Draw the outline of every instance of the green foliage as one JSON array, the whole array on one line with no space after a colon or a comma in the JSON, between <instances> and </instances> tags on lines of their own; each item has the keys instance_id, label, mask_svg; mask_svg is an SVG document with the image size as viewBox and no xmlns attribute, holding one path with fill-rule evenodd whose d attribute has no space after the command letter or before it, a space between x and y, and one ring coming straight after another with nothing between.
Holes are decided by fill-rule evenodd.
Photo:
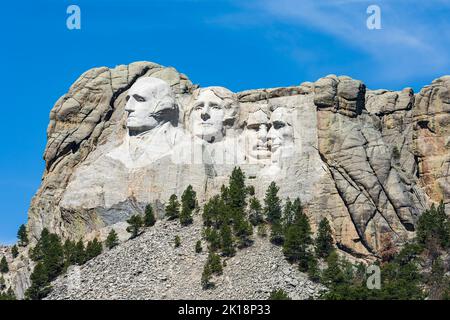
<instances>
[{"instance_id":1,"label":"green foliage","mask_svg":"<svg viewBox=\"0 0 450 320\"><path fill-rule=\"evenodd\" d=\"M213 252L210 252L207 259L207 263L209 266L212 273L217 275L221 275L223 272L223 268L221 262L220 256Z\"/></svg>"},{"instance_id":2,"label":"green foliage","mask_svg":"<svg viewBox=\"0 0 450 320\"><path fill-rule=\"evenodd\" d=\"M105 242L106 247L109 249L111 249L115 247L119 244L119 241L118 236L115 230L113 229L111 229Z\"/></svg>"},{"instance_id":3,"label":"green foliage","mask_svg":"<svg viewBox=\"0 0 450 320\"><path fill-rule=\"evenodd\" d=\"M228 224L223 224L220 230L221 246L221 251L224 256L232 256L235 254L235 250L233 246L233 240L232 236L231 229Z\"/></svg>"},{"instance_id":4,"label":"green foliage","mask_svg":"<svg viewBox=\"0 0 450 320\"><path fill-rule=\"evenodd\" d=\"M225 202L218 194L209 200L205 205L203 210L203 214L202 216L205 227L213 227L218 229L224 223L229 223L229 214L226 207Z\"/></svg>"},{"instance_id":5,"label":"green foliage","mask_svg":"<svg viewBox=\"0 0 450 320\"><path fill-rule=\"evenodd\" d=\"M308 264L310 259L312 258L308 248L312 243L311 232L311 228L307 216L301 212L297 212L292 224L288 226L285 232L283 248L283 252L287 260L293 263L298 261L299 265L299 269L304 272L308 270Z\"/></svg>"},{"instance_id":6,"label":"green foliage","mask_svg":"<svg viewBox=\"0 0 450 320\"><path fill-rule=\"evenodd\" d=\"M102 243L95 238L94 240L88 242L87 246L86 247L86 259L89 260L90 260L96 257L102 253L103 249Z\"/></svg>"},{"instance_id":7,"label":"green foliage","mask_svg":"<svg viewBox=\"0 0 450 320\"><path fill-rule=\"evenodd\" d=\"M320 270L318 266L318 262L315 256L311 255L310 256L308 261L307 270L308 276L311 281L315 282L319 282L320 280Z\"/></svg>"},{"instance_id":8,"label":"green foliage","mask_svg":"<svg viewBox=\"0 0 450 320\"><path fill-rule=\"evenodd\" d=\"M250 205L249 220L252 225L255 226L259 225L264 222L262 207L260 202L256 197L252 197L250 201Z\"/></svg>"},{"instance_id":9,"label":"green foliage","mask_svg":"<svg viewBox=\"0 0 450 320\"><path fill-rule=\"evenodd\" d=\"M234 233L238 241L238 247L240 248L244 248L249 246L253 243L250 237L253 233L253 229L251 225L248 220L241 216L239 216L235 218L234 223Z\"/></svg>"},{"instance_id":10,"label":"green foliage","mask_svg":"<svg viewBox=\"0 0 450 320\"><path fill-rule=\"evenodd\" d=\"M182 209L180 215L180 221L181 225L185 226L191 224L193 220L192 215L192 213L197 206L196 193L191 185L189 185L183 193L181 199L181 203Z\"/></svg>"},{"instance_id":11,"label":"green foliage","mask_svg":"<svg viewBox=\"0 0 450 320\"><path fill-rule=\"evenodd\" d=\"M273 291L272 291L269 297L269 300L292 300L286 292L282 289L278 289Z\"/></svg>"},{"instance_id":12,"label":"green foliage","mask_svg":"<svg viewBox=\"0 0 450 320\"><path fill-rule=\"evenodd\" d=\"M5 284L6 283L4 278L3 275L0 275L0 292L2 292L5 288L6 287Z\"/></svg>"},{"instance_id":13,"label":"green foliage","mask_svg":"<svg viewBox=\"0 0 450 320\"><path fill-rule=\"evenodd\" d=\"M177 248L181 245L181 240L179 236L177 234L174 239L174 247Z\"/></svg>"},{"instance_id":14,"label":"green foliage","mask_svg":"<svg viewBox=\"0 0 450 320\"><path fill-rule=\"evenodd\" d=\"M281 205L281 201L278 196L279 186L278 188L275 182L271 182L266 192L266 195L264 201L265 205L264 209L264 213L269 223L275 223L280 221L282 213Z\"/></svg>"},{"instance_id":15,"label":"green foliage","mask_svg":"<svg viewBox=\"0 0 450 320\"><path fill-rule=\"evenodd\" d=\"M165 209L166 216L168 217L168 220L173 220L179 218L180 212L180 204L176 195L174 194L172 194L169 199L169 201Z\"/></svg>"},{"instance_id":16,"label":"green foliage","mask_svg":"<svg viewBox=\"0 0 450 320\"><path fill-rule=\"evenodd\" d=\"M271 231L270 240L273 244L278 245L282 245L284 241L283 227L280 221L278 220L279 221L274 221L271 226Z\"/></svg>"},{"instance_id":17,"label":"green foliage","mask_svg":"<svg viewBox=\"0 0 450 320\"><path fill-rule=\"evenodd\" d=\"M156 220L155 215L154 215L152 206L149 204L147 204L145 208L144 220L144 224L146 228L147 227L153 226L156 222Z\"/></svg>"},{"instance_id":18,"label":"green foliage","mask_svg":"<svg viewBox=\"0 0 450 320\"><path fill-rule=\"evenodd\" d=\"M9 272L9 267L5 256L4 255L0 261L0 273L5 273Z\"/></svg>"},{"instance_id":19,"label":"green foliage","mask_svg":"<svg viewBox=\"0 0 450 320\"><path fill-rule=\"evenodd\" d=\"M74 254L75 256L74 258L76 262L76 264L81 265L85 263L87 261L86 256L85 247L83 241L80 239L75 246L75 250Z\"/></svg>"},{"instance_id":20,"label":"green foliage","mask_svg":"<svg viewBox=\"0 0 450 320\"><path fill-rule=\"evenodd\" d=\"M67 239L64 244L63 247L63 251L65 264L64 268L66 269L70 266L76 264L77 264L76 248L76 244L72 241L69 239Z\"/></svg>"},{"instance_id":21,"label":"green foliage","mask_svg":"<svg viewBox=\"0 0 450 320\"><path fill-rule=\"evenodd\" d=\"M47 273L47 277L49 281L54 280L57 276L61 274L64 269L65 264L64 261L64 253L62 244L60 239L58 235L51 233L46 229L41 232L41 236L36 245L31 251L30 258L36 262L42 262L43 266Z\"/></svg>"},{"instance_id":22,"label":"green foliage","mask_svg":"<svg viewBox=\"0 0 450 320\"><path fill-rule=\"evenodd\" d=\"M141 216L139 215L134 215L127 220L127 222L129 225L126 230L127 230L127 232L131 233L131 239L136 238L140 233L141 229L143 225L143 220Z\"/></svg>"},{"instance_id":23,"label":"green foliage","mask_svg":"<svg viewBox=\"0 0 450 320\"><path fill-rule=\"evenodd\" d=\"M17 245L13 245L12 250L11 248L11 253L14 259L15 258L19 255L19 253Z\"/></svg>"},{"instance_id":24,"label":"green foliage","mask_svg":"<svg viewBox=\"0 0 450 320\"><path fill-rule=\"evenodd\" d=\"M230 208L234 211L239 211L237 212L242 213L246 206L246 201L247 191L248 191L245 185L245 175L239 167L235 167L230 177L229 182L228 192L229 200L229 204Z\"/></svg>"},{"instance_id":25,"label":"green foliage","mask_svg":"<svg viewBox=\"0 0 450 320\"><path fill-rule=\"evenodd\" d=\"M19 241L19 245L22 246L27 246L29 242L28 236L27 232L26 227L23 223L19 228L17 236Z\"/></svg>"},{"instance_id":26,"label":"green foliage","mask_svg":"<svg viewBox=\"0 0 450 320\"><path fill-rule=\"evenodd\" d=\"M201 284L203 289L206 290L213 287L214 285L215 284L211 283L212 273L211 269L208 263L207 262L204 266L203 273L202 271Z\"/></svg>"},{"instance_id":27,"label":"green foliage","mask_svg":"<svg viewBox=\"0 0 450 320\"><path fill-rule=\"evenodd\" d=\"M216 229L208 227L208 228L205 229L205 235L206 239L209 243L209 250L214 252L220 249L221 245L221 242L219 234Z\"/></svg>"},{"instance_id":28,"label":"green foliage","mask_svg":"<svg viewBox=\"0 0 450 320\"><path fill-rule=\"evenodd\" d=\"M50 281L48 276L48 272L43 262L38 262L34 269L34 270L30 277L31 282L31 286L26 290L25 295L26 299L31 300L41 300L49 294L51 290Z\"/></svg>"},{"instance_id":29,"label":"green foliage","mask_svg":"<svg viewBox=\"0 0 450 320\"><path fill-rule=\"evenodd\" d=\"M333 249L333 242L332 231L328 221L325 217L319 223L318 233L315 242L315 252L317 257L322 258L327 258Z\"/></svg>"},{"instance_id":30,"label":"green foliage","mask_svg":"<svg viewBox=\"0 0 450 320\"><path fill-rule=\"evenodd\" d=\"M4 293L0 292L0 301L3 300L16 300L16 297L12 288L9 288L6 293Z\"/></svg>"},{"instance_id":31,"label":"green foliage","mask_svg":"<svg viewBox=\"0 0 450 320\"><path fill-rule=\"evenodd\" d=\"M197 253L201 253L203 249L202 248L201 240L198 240L196 243L195 248L195 252Z\"/></svg>"},{"instance_id":32,"label":"green foliage","mask_svg":"<svg viewBox=\"0 0 450 320\"><path fill-rule=\"evenodd\" d=\"M420 217L417 224L417 231L416 238L418 243L425 246L437 245L444 249L450 248L450 218L446 215L443 202L441 202L436 209L434 203L430 209L425 211Z\"/></svg>"}]
</instances>

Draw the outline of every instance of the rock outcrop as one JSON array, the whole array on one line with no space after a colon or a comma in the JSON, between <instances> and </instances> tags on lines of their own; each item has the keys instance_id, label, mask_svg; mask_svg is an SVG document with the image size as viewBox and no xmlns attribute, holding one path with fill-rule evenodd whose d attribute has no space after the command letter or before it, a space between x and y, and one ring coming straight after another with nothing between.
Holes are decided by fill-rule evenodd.
<instances>
[{"instance_id":1,"label":"rock outcrop","mask_svg":"<svg viewBox=\"0 0 450 320\"><path fill-rule=\"evenodd\" d=\"M274 180L280 188L281 199L300 197L314 230L323 217L327 217L331 224L337 247L357 257L369 258L377 255L382 247L381 238L386 233L399 245L413 236L418 216L433 202L449 202L449 139L450 77L446 76L436 80L416 94L409 87L397 92L385 90L368 90L362 81L343 76L329 75L313 83L307 82L292 87L250 90L234 93L222 87L200 88L176 70L148 62L138 62L125 66L95 68L84 73L56 103L50 114L50 123L47 130L48 140L44 156L46 166L41 185L30 206L28 228L34 243L45 226L65 238L80 239L104 238L113 226L125 238L125 220L135 213L142 213L146 204L152 204L159 218L163 217L165 203L173 192L179 196L189 184L193 186L201 205L218 192L235 166L240 166L246 175L248 184L254 186L256 196L262 199L269 183ZM167 292L167 297L182 297L181 291ZM123 250L138 250L131 241ZM248 293L242 293L242 297L261 297ZM97 272L87 265L86 272ZM91 296L86 292L78 292L84 297ZM224 291L222 297L232 297Z\"/></svg>"},{"instance_id":2,"label":"rock outcrop","mask_svg":"<svg viewBox=\"0 0 450 320\"><path fill-rule=\"evenodd\" d=\"M267 239L256 238L253 245L237 252L236 256L223 260L227 263L223 270L223 275L216 276L211 280L215 285L213 289L203 290L201 284L201 276L207 256L206 243L203 241L203 253L195 253L195 242L201 238L202 224L198 215L193 225L182 227L175 221L161 221L137 238L129 241L97 257L80 267L71 267L67 273L52 283L53 291L46 299L98 299L115 300L130 299L135 300L166 299L267 299L274 289L284 289L292 299L305 299L317 297L323 287L308 280L307 275L300 272L285 260L280 248L271 244ZM174 235L178 235L182 241L180 247L174 249Z\"/></svg>"}]
</instances>

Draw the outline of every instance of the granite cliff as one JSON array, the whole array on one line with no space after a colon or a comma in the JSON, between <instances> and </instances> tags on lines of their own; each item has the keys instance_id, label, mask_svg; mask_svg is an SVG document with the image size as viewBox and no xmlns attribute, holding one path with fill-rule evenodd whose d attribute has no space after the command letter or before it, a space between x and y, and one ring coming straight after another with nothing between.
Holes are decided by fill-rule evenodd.
<instances>
[{"instance_id":1,"label":"granite cliff","mask_svg":"<svg viewBox=\"0 0 450 320\"><path fill-rule=\"evenodd\" d=\"M105 238L111 228L117 229L122 240L127 238L125 220L135 213L141 213L148 202L156 209L159 219L164 216L164 205L172 193L179 196L189 184L193 186L201 205L218 192L235 166L241 167L246 175L248 184L254 186L256 196L262 199L269 183L274 180L280 187L281 199L300 197L313 228L325 217L330 221L336 244L342 251L360 258L377 257L382 236L388 233L398 246L413 236L418 216L434 202L450 202L449 160L450 100L450 76L441 77L415 94L411 88L396 91L367 89L363 82L344 76L329 75L316 81L289 87L251 90L235 93L221 87L200 88L175 69L148 62L137 62L112 68L95 68L85 72L55 104L50 113L50 121L47 131L48 140L44 155L46 165L41 185L30 205L28 227L33 243L45 227L65 238L80 239ZM153 87L151 105L154 124L136 125L138 112L131 104L141 102L141 92ZM11 279L20 297L27 284L26 276L30 268L26 260L13 262L11 258L12 265L17 264Z\"/></svg>"}]
</instances>

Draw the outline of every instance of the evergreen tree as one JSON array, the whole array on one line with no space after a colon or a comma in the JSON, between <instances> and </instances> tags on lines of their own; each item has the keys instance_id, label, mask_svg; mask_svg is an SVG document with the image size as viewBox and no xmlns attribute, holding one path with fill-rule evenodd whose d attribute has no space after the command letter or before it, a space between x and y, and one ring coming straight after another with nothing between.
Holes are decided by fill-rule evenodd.
<instances>
[{"instance_id":1,"label":"evergreen tree","mask_svg":"<svg viewBox=\"0 0 450 320\"><path fill-rule=\"evenodd\" d=\"M145 209L144 223L145 227L149 227L154 225L156 222L155 216L154 215L152 206L149 204L148 204Z\"/></svg>"},{"instance_id":2,"label":"evergreen tree","mask_svg":"<svg viewBox=\"0 0 450 320\"><path fill-rule=\"evenodd\" d=\"M323 218L319 224L318 230L318 234L315 240L315 248L316 256L320 258L327 258L333 249L333 240L331 228L327 219Z\"/></svg>"},{"instance_id":3,"label":"evergreen tree","mask_svg":"<svg viewBox=\"0 0 450 320\"><path fill-rule=\"evenodd\" d=\"M169 203L167 205L165 209L166 215L168 218L168 220L173 220L178 218L180 214L180 204L179 204L177 196L174 194L172 194L169 199Z\"/></svg>"},{"instance_id":4,"label":"evergreen tree","mask_svg":"<svg viewBox=\"0 0 450 320\"><path fill-rule=\"evenodd\" d=\"M11 253L13 257L14 258L15 258L19 255L19 251L18 250L17 245L13 245L12 250L11 248Z\"/></svg>"},{"instance_id":5,"label":"evergreen tree","mask_svg":"<svg viewBox=\"0 0 450 320\"><path fill-rule=\"evenodd\" d=\"M209 250L212 251L216 251L220 248L221 244L220 236L216 230L217 229L212 228L208 228L205 230L205 234L206 238L210 245L209 246Z\"/></svg>"},{"instance_id":6,"label":"evergreen tree","mask_svg":"<svg viewBox=\"0 0 450 320\"><path fill-rule=\"evenodd\" d=\"M329 255L326 261L327 263L327 267L324 271L322 275L322 282L328 287L332 289L337 287L345 282L345 277L340 265L339 261L339 257L336 251L332 251Z\"/></svg>"},{"instance_id":7,"label":"evergreen tree","mask_svg":"<svg viewBox=\"0 0 450 320\"><path fill-rule=\"evenodd\" d=\"M234 232L237 238L238 242L238 247L240 248L244 248L249 246L253 243L252 242L250 238L253 232L253 229L251 225L245 218L239 216L235 218L234 225Z\"/></svg>"},{"instance_id":8,"label":"evergreen tree","mask_svg":"<svg viewBox=\"0 0 450 320\"><path fill-rule=\"evenodd\" d=\"M103 248L102 243L97 240L97 238L96 238L93 240L88 242L87 246L86 247L86 257L87 261L92 259L101 254L103 250Z\"/></svg>"},{"instance_id":9,"label":"evergreen tree","mask_svg":"<svg viewBox=\"0 0 450 320\"><path fill-rule=\"evenodd\" d=\"M75 247L74 256L74 260L75 260L77 265L83 265L87 260L86 261L86 256L85 247L83 241L80 239L77 243Z\"/></svg>"},{"instance_id":10,"label":"evergreen tree","mask_svg":"<svg viewBox=\"0 0 450 320\"><path fill-rule=\"evenodd\" d=\"M285 238L283 246L283 252L287 260L291 262L299 262L299 267L301 271L308 271L308 265L310 258L311 260L311 255L308 248L311 243L312 245L311 230L307 216L301 212L296 214L296 216L292 225L288 226L285 232Z\"/></svg>"},{"instance_id":11,"label":"evergreen tree","mask_svg":"<svg viewBox=\"0 0 450 320\"><path fill-rule=\"evenodd\" d=\"M199 239L196 243L195 250L196 253L201 253L202 251L201 239L200 241Z\"/></svg>"},{"instance_id":12,"label":"evergreen tree","mask_svg":"<svg viewBox=\"0 0 450 320\"><path fill-rule=\"evenodd\" d=\"M48 272L42 262L38 262L34 269L34 270L30 277L31 282L31 286L27 290L25 294L26 299L31 300L41 300L49 294L51 290L50 282L48 276Z\"/></svg>"},{"instance_id":13,"label":"evergreen tree","mask_svg":"<svg viewBox=\"0 0 450 320\"><path fill-rule=\"evenodd\" d=\"M292 300L286 292L282 289L278 289L273 291L272 291L269 297L269 300Z\"/></svg>"},{"instance_id":14,"label":"evergreen tree","mask_svg":"<svg viewBox=\"0 0 450 320\"><path fill-rule=\"evenodd\" d=\"M197 206L196 193L191 185L189 185L183 193L181 199L181 203L182 209L180 215L180 223L184 226L191 224L193 220L192 215L192 213Z\"/></svg>"},{"instance_id":15,"label":"evergreen tree","mask_svg":"<svg viewBox=\"0 0 450 320\"><path fill-rule=\"evenodd\" d=\"M44 268L47 273L47 277L49 281L54 280L57 276L61 274L64 269L64 252L62 244L60 239L58 235L50 233L45 227L41 233L41 236L36 245L31 251L30 256L33 261L38 262L42 262Z\"/></svg>"},{"instance_id":16,"label":"evergreen tree","mask_svg":"<svg viewBox=\"0 0 450 320\"><path fill-rule=\"evenodd\" d=\"M250 209L249 220L252 225L256 226L260 224L264 221L262 213L262 207L260 202L256 197L252 197L250 201Z\"/></svg>"},{"instance_id":17,"label":"evergreen tree","mask_svg":"<svg viewBox=\"0 0 450 320\"><path fill-rule=\"evenodd\" d=\"M272 224L276 222L280 222L281 218L281 201L278 196L279 186L278 188L274 181L269 186L266 192L266 195L264 200L265 204L264 212L268 222Z\"/></svg>"},{"instance_id":18,"label":"evergreen tree","mask_svg":"<svg viewBox=\"0 0 450 320\"><path fill-rule=\"evenodd\" d=\"M106 247L109 249L111 249L115 247L119 244L118 236L115 230L113 229L111 229L105 242Z\"/></svg>"},{"instance_id":19,"label":"evergreen tree","mask_svg":"<svg viewBox=\"0 0 450 320\"><path fill-rule=\"evenodd\" d=\"M428 298L431 300L440 300L443 298L448 285L445 280L445 268L443 262L441 258L438 258L433 261L431 270L427 280L428 290Z\"/></svg>"},{"instance_id":20,"label":"evergreen tree","mask_svg":"<svg viewBox=\"0 0 450 320\"><path fill-rule=\"evenodd\" d=\"M44 257L43 262L46 269L48 273L48 277L49 281L52 281L63 272L64 268L64 256L63 247L60 239L58 235L51 233L49 239L48 248L44 248Z\"/></svg>"},{"instance_id":21,"label":"evergreen tree","mask_svg":"<svg viewBox=\"0 0 450 320\"><path fill-rule=\"evenodd\" d=\"M139 215L133 215L130 219L126 220L129 225L126 230L127 230L127 232L131 233L131 239L136 238L140 233L140 231L143 225L143 221L141 216Z\"/></svg>"},{"instance_id":22,"label":"evergreen tree","mask_svg":"<svg viewBox=\"0 0 450 320\"><path fill-rule=\"evenodd\" d=\"M273 222L271 226L271 231L270 240L273 244L278 245L282 245L284 241L283 227L282 226L281 222L278 220L277 220Z\"/></svg>"},{"instance_id":23,"label":"evergreen tree","mask_svg":"<svg viewBox=\"0 0 450 320\"><path fill-rule=\"evenodd\" d=\"M245 175L239 167L235 167L233 170L229 180L228 196L229 196L230 203L229 203L232 210L238 213L243 214L246 204L247 189L245 185Z\"/></svg>"},{"instance_id":24,"label":"evergreen tree","mask_svg":"<svg viewBox=\"0 0 450 320\"><path fill-rule=\"evenodd\" d=\"M288 198L287 197L283 211L283 219L284 227L285 229L291 225L293 223L294 219L295 215L294 217L293 205L290 199Z\"/></svg>"},{"instance_id":25,"label":"evergreen tree","mask_svg":"<svg viewBox=\"0 0 450 320\"><path fill-rule=\"evenodd\" d=\"M205 291L206 290L210 288L214 286L213 285L211 282L212 274L211 269L208 262L206 262L203 270L201 280L202 287Z\"/></svg>"},{"instance_id":26,"label":"evergreen tree","mask_svg":"<svg viewBox=\"0 0 450 320\"><path fill-rule=\"evenodd\" d=\"M315 256L311 255L309 260L308 261L307 271L309 279L314 282L319 282L320 280L320 270L318 266L318 262Z\"/></svg>"},{"instance_id":27,"label":"evergreen tree","mask_svg":"<svg viewBox=\"0 0 450 320\"><path fill-rule=\"evenodd\" d=\"M223 224L220 230L221 244L221 250L223 255L226 256L232 256L235 254L235 250L233 246L233 242L231 230L228 224Z\"/></svg>"},{"instance_id":28,"label":"evergreen tree","mask_svg":"<svg viewBox=\"0 0 450 320\"><path fill-rule=\"evenodd\" d=\"M179 236L177 234L174 239L174 247L177 248L181 245L181 241Z\"/></svg>"},{"instance_id":29,"label":"evergreen tree","mask_svg":"<svg viewBox=\"0 0 450 320\"><path fill-rule=\"evenodd\" d=\"M217 275L221 275L223 272L223 268L221 262L220 256L213 252L210 252L207 259L207 262L209 266L212 273Z\"/></svg>"},{"instance_id":30,"label":"evergreen tree","mask_svg":"<svg viewBox=\"0 0 450 320\"><path fill-rule=\"evenodd\" d=\"M19 228L17 236L18 236L19 241L19 245L22 246L27 246L29 242L28 236L27 233L26 227L23 223Z\"/></svg>"},{"instance_id":31,"label":"evergreen tree","mask_svg":"<svg viewBox=\"0 0 450 320\"><path fill-rule=\"evenodd\" d=\"M3 275L0 275L0 292L4 290L6 286L6 283L4 278Z\"/></svg>"},{"instance_id":32,"label":"evergreen tree","mask_svg":"<svg viewBox=\"0 0 450 320\"><path fill-rule=\"evenodd\" d=\"M450 219L446 214L442 200L437 209L433 203L430 209L425 211L420 217L417 224L417 232L416 239L421 245L426 246L435 241L443 249L450 248Z\"/></svg>"},{"instance_id":33,"label":"evergreen tree","mask_svg":"<svg viewBox=\"0 0 450 320\"><path fill-rule=\"evenodd\" d=\"M65 265L65 269L66 268L77 263L76 250L76 245L74 242L69 239L67 239L64 244L63 247Z\"/></svg>"}]
</instances>

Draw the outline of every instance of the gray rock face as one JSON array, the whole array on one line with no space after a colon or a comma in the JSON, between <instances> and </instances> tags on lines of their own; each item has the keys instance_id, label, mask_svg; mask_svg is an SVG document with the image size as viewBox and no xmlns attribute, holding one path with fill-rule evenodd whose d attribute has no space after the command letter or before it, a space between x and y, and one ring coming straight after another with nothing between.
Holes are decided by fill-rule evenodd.
<instances>
[{"instance_id":1,"label":"gray rock face","mask_svg":"<svg viewBox=\"0 0 450 320\"><path fill-rule=\"evenodd\" d=\"M314 231L322 217L330 221L337 247L354 255L367 258L376 255L381 248L380 238L387 232L398 245L413 236L416 222L421 212L433 202L449 202L449 144L450 76L439 78L415 95L409 87L399 92L384 90L367 90L363 82L344 76L329 75L316 81L290 87L252 90L236 93L220 87L199 88L176 70L148 62L139 62L110 69L105 67L92 69L83 74L53 107L47 132L48 141L44 155L46 167L41 185L30 205L28 229L34 242L44 227L66 238L79 239L105 238L112 226L125 238L126 219L133 214L142 212L146 204L151 203L161 219L164 214L164 204L174 192L179 196L190 183L197 193L200 205L218 192L235 166L241 166L247 177L247 183L255 187L256 196L262 199L269 183L274 180L280 188L280 198L301 198ZM138 116L152 118L134 134L130 128ZM133 86L139 78L156 78L165 81L147 81L151 87ZM153 93L151 83L157 83L162 91L150 98L144 95ZM169 121L164 110L175 110Z\"/></svg>"},{"instance_id":2,"label":"gray rock face","mask_svg":"<svg viewBox=\"0 0 450 320\"><path fill-rule=\"evenodd\" d=\"M193 225L182 228L177 221L158 221L156 225L137 238L129 241L93 259L81 267L73 267L63 276L52 283L53 292L46 298L50 300L57 299L175 299L267 299L273 289L283 289L294 299L305 299L317 296L323 287L308 280L307 276L301 273L284 259L281 249L273 245L266 239L257 238L252 246L237 252L236 256L226 259L226 265L221 276L216 276L211 280L216 284L213 289L203 290L201 286L201 276L207 256L206 245L203 241L203 253L196 254L194 246L197 240L201 239L202 223L197 215ZM180 235L181 246L174 249L174 235Z\"/></svg>"}]
</instances>

